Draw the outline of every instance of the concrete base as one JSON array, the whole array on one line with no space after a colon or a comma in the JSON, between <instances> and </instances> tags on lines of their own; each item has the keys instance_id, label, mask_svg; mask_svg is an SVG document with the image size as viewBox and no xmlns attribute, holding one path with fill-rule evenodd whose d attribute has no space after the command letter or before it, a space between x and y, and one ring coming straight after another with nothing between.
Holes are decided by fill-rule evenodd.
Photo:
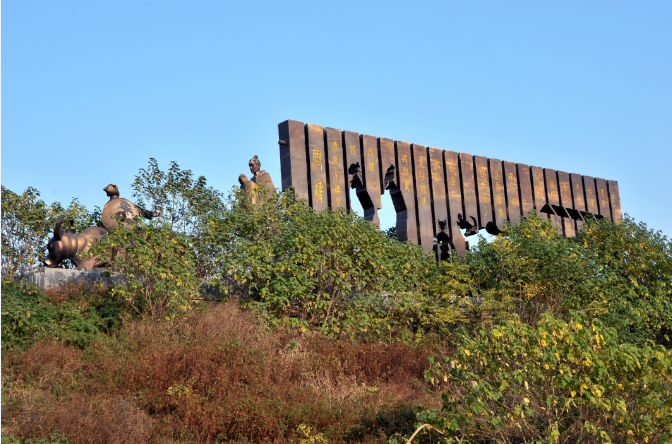
<instances>
[{"instance_id":1,"label":"concrete base","mask_svg":"<svg viewBox=\"0 0 672 444\"><path fill-rule=\"evenodd\" d=\"M113 275L109 278L102 277L103 271L92 270L92 271L69 269L51 268L45 268L38 270L29 272L21 277L22 280L26 280L34 283L43 289L57 289L63 286L67 283L83 283L92 286L97 286L101 285L108 288L117 283L122 283L125 279L119 275Z\"/></svg>"}]
</instances>

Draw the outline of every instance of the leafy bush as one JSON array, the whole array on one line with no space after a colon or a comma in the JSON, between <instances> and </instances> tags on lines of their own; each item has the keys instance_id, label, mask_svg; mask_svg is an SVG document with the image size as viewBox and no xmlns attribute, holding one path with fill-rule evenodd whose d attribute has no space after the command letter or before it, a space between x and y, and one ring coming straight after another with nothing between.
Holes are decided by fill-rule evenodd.
<instances>
[{"instance_id":1,"label":"leafy bush","mask_svg":"<svg viewBox=\"0 0 672 444\"><path fill-rule=\"evenodd\" d=\"M648 230L644 224L637 225L627 215L619 225L606 220L589 220L575 239L556 236L556 229L550 221L545 221L533 214L516 226L509 226L492 242L481 241L467 257L468 271L474 291L483 301L478 311L496 319L505 318L515 313L525 322L535 323L542 312L549 311L558 316L564 316L571 310L589 311L617 330L622 341L643 344L649 339L665 343L665 335L672 332L672 310L668 309L672 301L672 245L666 237Z\"/></svg>"},{"instance_id":2,"label":"leafy bush","mask_svg":"<svg viewBox=\"0 0 672 444\"><path fill-rule=\"evenodd\" d=\"M569 307L578 308L584 305L598 303L602 306L604 313L599 316L608 325L616 328L622 341L641 344L650 339L672 348L672 309L672 242L661 233L649 230L644 223L637 224L634 220L626 215L620 224L603 221L589 223L580 233L576 241L576 250L581 252L587 263L587 268L599 276L599 292L568 298L563 303Z\"/></svg>"},{"instance_id":3,"label":"leafy bush","mask_svg":"<svg viewBox=\"0 0 672 444\"><path fill-rule=\"evenodd\" d=\"M374 225L355 215L327 210L317 213L302 202L295 200L292 191L267 196L265 189L258 187L251 192L233 191L228 209L211 231L219 237L221 255L217 261L220 265L218 278L220 282L232 282L249 295L248 301L278 319L286 319L305 327L313 324L329 334L364 332L387 333L394 327L407 328L418 319L409 313L427 288L427 279L437 265L431 255L425 255L420 247L390 239Z\"/></svg>"},{"instance_id":4,"label":"leafy bush","mask_svg":"<svg viewBox=\"0 0 672 444\"><path fill-rule=\"evenodd\" d=\"M161 223L168 226L172 230L185 236L196 260L196 273L199 278L210 278L216 265L214 250L215 245L207 235L211 226L210 221L224 211L224 203L221 193L208 186L206 178L202 175L195 179L191 170L182 170L176 162L171 162L170 167L167 172L161 170L156 159L150 158L148 167L139 171L132 186L133 194L139 206L149 209L159 210L162 214L156 219Z\"/></svg>"},{"instance_id":5,"label":"leafy bush","mask_svg":"<svg viewBox=\"0 0 672 444\"><path fill-rule=\"evenodd\" d=\"M2 276L20 276L41 265L46 253L46 246L57 219L62 215L67 224L71 220L75 221L74 228L79 231L100 223L100 209L96 208L91 213L74 198L66 209L57 201L48 206L40 197L40 192L30 186L20 196L2 185L1 190L2 234ZM68 268L73 267L69 260L62 263L63 267Z\"/></svg>"},{"instance_id":6,"label":"leafy bush","mask_svg":"<svg viewBox=\"0 0 672 444\"><path fill-rule=\"evenodd\" d=\"M124 311L123 305L101 293L81 291L76 299L60 303L52 303L51 298L35 285L3 278L2 283L2 350L21 348L25 348L46 337L52 338L72 346L83 347L89 344L99 334L112 332L120 327Z\"/></svg>"},{"instance_id":7,"label":"leafy bush","mask_svg":"<svg viewBox=\"0 0 672 444\"><path fill-rule=\"evenodd\" d=\"M141 219L135 219L130 228L121 223L116 230L112 230L101 240L93 243L89 255L99 255L102 262L108 264L109 271L121 273L125 280L112 288L112 294L128 302L138 314L144 312L154 317L191 309L191 299L197 294L200 281L196 276L196 262L185 235L175 232L166 224L146 222Z\"/></svg>"},{"instance_id":8,"label":"leafy bush","mask_svg":"<svg viewBox=\"0 0 672 444\"><path fill-rule=\"evenodd\" d=\"M427 411L419 416L422 422L432 421L447 433L446 442L543 442L547 443L580 442L672 442L672 352L659 345L649 343L642 347L619 343L616 331L597 320L588 320L584 314L574 313L567 322L545 313L536 325L528 325L514 316L491 329L481 329L472 336L463 331L459 335L461 343L454 356L435 359L425 377L434 384L446 388L442 396L443 407L442 411Z\"/></svg>"}]
</instances>

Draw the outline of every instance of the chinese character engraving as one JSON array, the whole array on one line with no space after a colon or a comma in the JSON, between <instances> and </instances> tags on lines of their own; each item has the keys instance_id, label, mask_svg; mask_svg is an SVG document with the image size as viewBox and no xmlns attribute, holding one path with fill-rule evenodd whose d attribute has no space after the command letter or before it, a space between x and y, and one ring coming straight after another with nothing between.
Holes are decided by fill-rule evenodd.
<instances>
[{"instance_id":1,"label":"chinese character engraving","mask_svg":"<svg viewBox=\"0 0 672 444\"><path fill-rule=\"evenodd\" d=\"M313 152L313 156L314 160L313 167L314 168L318 166L320 167L320 170L323 170L321 154L321 151L318 149L314 149Z\"/></svg>"},{"instance_id":2,"label":"chinese character engraving","mask_svg":"<svg viewBox=\"0 0 672 444\"><path fill-rule=\"evenodd\" d=\"M318 203L322 203L323 201L323 196L322 196L324 189L323 185L321 181L316 181L315 184L315 202Z\"/></svg>"}]
</instances>

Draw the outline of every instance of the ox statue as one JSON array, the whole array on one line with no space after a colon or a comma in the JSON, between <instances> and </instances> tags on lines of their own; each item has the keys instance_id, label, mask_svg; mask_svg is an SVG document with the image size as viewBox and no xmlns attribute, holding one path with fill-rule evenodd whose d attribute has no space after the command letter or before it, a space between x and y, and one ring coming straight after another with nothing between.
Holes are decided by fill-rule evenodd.
<instances>
[{"instance_id":1,"label":"ox statue","mask_svg":"<svg viewBox=\"0 0 672 444\"><path fill-rule=\"evenodd\" d=\"M47 246L48 250L48 254L43 263L48 267L55 268L64 260L69 259L76 265L76 269L81 270L92 270L102 264L98 256L86 258L86 253L94 239L102 239L108 231L104 228L100 227L90 227L78 234L75 230L63 231L62 226L64 216L61 216L56 223L54 231L54 236L49 242Z\"/></svg>"},{"instance_id":2,"label":"ox statue","mask_svg":"<svg viewBox=\"0 0 672 444\"><path fill-rule=\"evenodd\" d=\"M149 219L160 216L161 212L152 212L144 210L126 199L119 197L119 191L116 184L111 184L103 189L110 199L104 207L101 216L103 227L90 227L78 234L74 229L64 232L62 226L64 216L60 217L55 225L54 236L48 244L48 254L44 261L46 267L56 268L64 259L70 259L76 266L77 270L92 270L102 265L98 255L86 259L86 253L94 239L101 239L111 230L118 228L119 221L128 228L133 228L132 221L141 216Z\"/></svg>"}]
</instances>

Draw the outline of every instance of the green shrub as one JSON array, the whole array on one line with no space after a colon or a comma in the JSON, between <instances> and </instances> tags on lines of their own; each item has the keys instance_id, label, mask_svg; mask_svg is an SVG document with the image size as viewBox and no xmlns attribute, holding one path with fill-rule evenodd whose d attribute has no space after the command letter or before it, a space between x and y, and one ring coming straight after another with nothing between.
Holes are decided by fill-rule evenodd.
<instances>
[{"instance_id":1,"label":"green shrub","mask_svg":"<svg viewBox=\"0 0 672 444\"><path fill-rule=\"evenodd\" d=\"M619 343L616 330L604 327L600 320L589 320L581 313L572 314L567 322L545 313L535 325L527 325L515 316L490 329L481 329L472 335L463 332L459 333L460 345L454 356L434 359L425 377L438 387L444 387L442 411L426 411L420 415L420 422L431 421L447 433L446 442L527 442L544 443L567 442L629 442L672 443L672 352L659 345L649 343L643 347Z\"/></svg>"},{"instance_id":2,"label":"green shrub","mask_svg":"<svg viewBox=\"0 0 672 444\"><path fill-rule=\"evenodd\" d=\"M257 306L276 319L285 319L302 326L314 325L331 334L377 333L386 334L394 328L411 328L419 319L409 313L427 289L428 279L436 266L435 260L429 255L425 255L420 247L388 238L375 226L358 216L341 211L326 210L318 213L296 199L291 191L267 196L266 191L259 187L250 193L234 190L228 209L212 231L220 236L219 282L234 282L248 296L248 302Z\"/></svg>"},{"instance_id":3,"label":"green shrub","mask_svg":"<svg viewBox=\"0 0 672 444\"><path fill-rule=\"evenodd\" d=\"M185 235L174 231L166 224L147 222L141 219L135 219L130 228L121 223L116 230L110 231L102 240L93 242L89 255L98 255L103 263L106 263L110 271L120 273L125 280L115 285L111 291L114 296L129 303L136 313L146 313L153 317L173 314L191 309L191 299L198 294L198 287L201 281L196 276L196 262Z\"/></svg>"},{"instance_id":4,"label":"green shrub","mask_svg":"<svg viewBox=\"0 0 672 444\"><path fill-rule=\"evenodd\" d=\"M112 332L121 326L124 310L121 303L103 295L84 291L79 292L74 299L61 303L54 303L35 285L3 278L2 283L2 349L25 348L45 337L49 337L69 345L83 347L89 344L99 334Z\"/></svg>"},{"instance_id":5,"label":"green shrub","mask_svg":"<svg viewBox=\"0 0 672 444\"><path fill-rule=\"evenodd\" d=\"M542 312L547 311L563 317L571 310L588 311L616 329L622 341L643 345L648 339L666 344L665 335L672 333L672 310L668 309L672 302L672 245L666 237L648 230L644 224L637 225L627 215L619 225L606 220L589 220L576 238L561 238L550 221L545 221L533 214L516 226L509 226L492 242L481 241L467 257L468 271L474 291L484 302L477 310L496 319L505 318L515 313L525 322L535 323Z\"/></svg>"}]
</instances>

